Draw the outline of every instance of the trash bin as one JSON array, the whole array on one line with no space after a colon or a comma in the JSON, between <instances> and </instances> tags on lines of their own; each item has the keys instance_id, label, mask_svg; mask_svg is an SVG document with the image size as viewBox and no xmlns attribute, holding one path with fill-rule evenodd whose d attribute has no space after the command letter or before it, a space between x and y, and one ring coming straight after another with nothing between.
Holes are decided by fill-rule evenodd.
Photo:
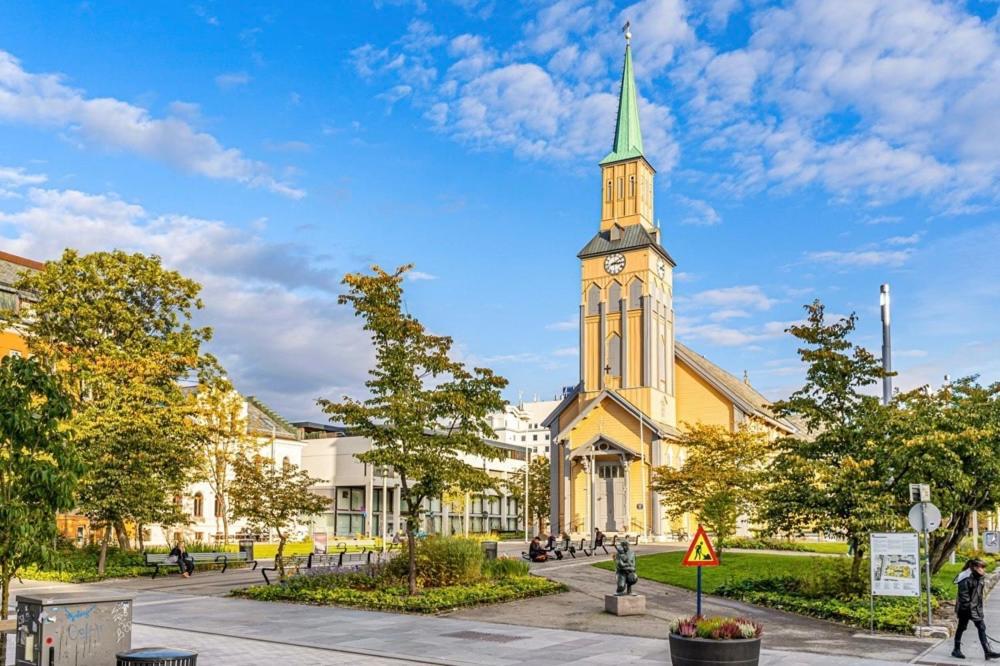
<instances>
[{"instance_id":1,"label":"trash bin","mask_svg":"<svg viewBox=\"0 0 1000 666\"><path fill-rule=\"evenodd\" d=\"M17 633L15 651L15 666L108 666L119 652L131 649L132 596L120 594L56 594L43 596L17 595Z\"/></svg>"},{"instance_id":2,"label":"trash bin","mask_svg":"<svg viewBox=\"0 0 1000 666\"><path fill-rule=\"evenodd\" d=\"M494 541L484 541L482 545L484 554L486 560L496 560L498 555L498 542Z\"/></svg>"},{"instance_id":3,"label":"trash bin","mask_svg":"<svg viewBox=\"0 0 1000 666\"><path fill-rule=\"evenodd\" d=\"M169 648L153 647L131 650L116 654L116 666L125 666L131 664L142 664L148 666L195 666L197 661L197 653Z\"/></svg>"},{"instance_id":4,"label":"trash bin","mask_svg":"<svg viewBox=\"0 0 1000 666\"><path fill-rule=\"evenodd\" d=\"M254 540L250 539L240 539L238 543L239 552L246 553L247 561L254 561Z\"/></svg>"}]
</instances>

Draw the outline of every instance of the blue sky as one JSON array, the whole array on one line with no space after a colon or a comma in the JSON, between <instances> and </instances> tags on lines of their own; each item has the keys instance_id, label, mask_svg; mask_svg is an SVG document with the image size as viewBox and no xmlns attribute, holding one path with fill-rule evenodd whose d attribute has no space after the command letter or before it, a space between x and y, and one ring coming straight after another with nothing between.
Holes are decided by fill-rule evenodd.
<instances>
[{"instance_id":1,"label":"blue sky","mask_svg":"<svg viewBox=\"0 0 1000 666\"><path fill-rule=\"evenodd\" d=\"M39 259L56 258L64 247L152 251L205 286L203 320L217 329L211 346L244 392L260 395L292 418L318 418L314 398L359 393L372 355L355 319L335 301L341 276L371 264L417 264L406 291L408 308L434 330L452 335L462 358L493 367L512 381L507 397L548 397L576 380L577 252L598 229L598 161L610 148L623 47L620 25L631 19L645 151L658 172L656 208L665 246L678 263L675 288L678 338L776 398L794 389L803 374L784 328L801 317L801 304L819 297L833 313L859 313L858 341L878 351L878 284L892 283L895 365L905 388L971 373L999 380L1000 222L1000 20L997 2L654 0L639 2L394 1L317 3L209 2L147 4L95 1L8 3L0 27L0 248Z\"/></svg>"}]
</instances>

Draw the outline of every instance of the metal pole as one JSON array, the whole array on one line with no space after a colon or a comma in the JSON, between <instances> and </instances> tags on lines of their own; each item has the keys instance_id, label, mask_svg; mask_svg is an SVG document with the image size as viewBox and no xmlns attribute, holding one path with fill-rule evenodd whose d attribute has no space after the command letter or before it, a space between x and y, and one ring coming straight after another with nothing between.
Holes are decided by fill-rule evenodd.
<instances>
[{"instance_id":1,"label":"metal pole","mask_svg":"<svg viewBox=\"0 0 1000 666\"><path fill-rule=\"evenodd\" d=\"M697 566L697 589L696 598L697 596L696 605L696 616L701 617L702 613L702 566Z\"/></svg>"},{"instance_id":2,"label":"metal pole","mask_svg":"<svg viewBox=\"0 0 1000 666\"><path fill-rule=\"evenodd\" d=\"M924 534L925 546L926 568L925 572L927 591L927 608L928 626L932 625L931 579L930 568L929 532L927 531L926 502L921 502L921 524Z\"/></svg>"},{"instance_id":3,"label":"metal pole","mask_svg":"<svg viewBox=\"0 0 1000 666\"><path fill-rule=\"evenodd\" d=\"M384 466L382 469L382 490L381 525L382 549L383 555L385 554L387 546L387 514L388 510L387 495L387 485L386 474L387 470Z\"/></svg>"},{"instance_id":4,"label":"metal pole","mask_svg":"<svg viewBox=\"0 0 1000 666\"><path fill-rule=\"evenodd\" d=\"M531 541L529 534L529 530L530 514L529 509L530 505L529 500L529 482L530 464L531 460L529 447L525 446L525 473L524 496L524 505L523 510L524 522L525 542L528 543Z\"/></svg>"},{"instance_id":5,"label":"metal pole","mask_svg":"<svg viewBox=\"0 0 1000 666\"><path fill-rule=\"evenodd\" d=\"M889 374L892 370L891 365L891 336L890 325L891 321L890 312L890 292L889 283L881 284L880 292L880 296L882 331L882 361L883 369L886 375L883 379L883 404L889 404L892 398L892 380Z\"/></svg>"},{"instance_id":6,"label":"metal pole","mask_svg":"<svg viewBox=\"0 0 1000 666\"><path fill-rule=\"evenodd\" d=\"M870 633L874 635L874 619L875 615L874 598L874 592L873 587L870 587Z\"/></svg>"}]
</instances>

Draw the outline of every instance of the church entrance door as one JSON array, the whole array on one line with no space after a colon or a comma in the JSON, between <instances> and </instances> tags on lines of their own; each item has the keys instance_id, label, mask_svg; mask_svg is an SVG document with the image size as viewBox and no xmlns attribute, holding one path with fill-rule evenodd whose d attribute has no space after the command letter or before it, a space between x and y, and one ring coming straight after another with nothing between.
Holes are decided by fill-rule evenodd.
<instances>
[{"instance_id":1,"label":"church entrance door","mask_svg":"<svg viewBox=\"0 0 1000 666\"><path fill-rule=\"evenodd\" d=\"M596 500L595 525L604 531L616 532L625 530L625 482L623 466L618 462L597 462Z\"/></svg>"}]
</instances>

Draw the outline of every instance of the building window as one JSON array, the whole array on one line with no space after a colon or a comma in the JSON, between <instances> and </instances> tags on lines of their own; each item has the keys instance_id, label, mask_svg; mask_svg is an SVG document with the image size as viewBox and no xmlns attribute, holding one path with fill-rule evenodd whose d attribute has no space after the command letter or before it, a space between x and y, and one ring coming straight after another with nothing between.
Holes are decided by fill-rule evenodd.
<instances>
[{"instance_id":1,"label":"building window","mask_svg":"<svg viewBox=\"0 0 1000 666\"><path fill-rule=\"evenodd\" d=\"M635 176L633 175L629 177L629 197L634 199L635 195Z\"/></svg>"},{"instance_id":2,"label":"building window","mask_svg":"<svg viewBox=\"0 0 1000 666\"><path fill-rule=\"evenodd\" d=\"M202 493L199 492L194 495L193 510L193 516L196 518L203 518L203 510L204 498Z\"/></svg>"},{"instance_id":3,"label":"building window","mask_svg":"<svg viewBox=\"0 0 1000 666\"><path fill-rule=\"evenodd\" d=\"M536 434L534 435L533 436L533 441L538 441L538 435Z\"/></svg>"},{"instance_id":4,"label":"building window","mask_svg":"<svg viewBox=\"0 0 1000 666\"><path fill-rule=\"evenodd\" d=\"M640 309L643 284L640 279L637 278L630 282L628 287L629 295L629 309Z\"/></svg>"},{"instance_id":5,"label":"building window","mask_svg":"<svg viewBox=\"0 0 1000 666\"><path fill-rule=\"evenodd\" d=\"M621 286L617 281L612 281L608 289L608 299L609 307L613 310L620 307L620 303L622 291Z\"/></svg>"},{"instance_id":6,"label":"building window","mask_svg":"<svg viewBox=\"0 0 1000 666\"><path fill-rule=\"evenodd\" d=\"M15 293L4 291L0 291L0 310L15 311L18 309L18 295Z\"/></svg>"},{"instance_id":7,"label":"building window","mask_svg":"<svg viewBox=\"0 0 1000 666\"><path fill-rule=\"evenodd\" d=\"M603 479L618 478L623 478L623 470L621 465L617 464L598 464L597 470L599 478Z\"/></svg>"},{"instance_id":8,"label":"building window","mask_svg":"<svg viewBox=\"0 0 1000 666\"><path fill-rule=\"evenodd\" d=\"M224 516L224 504L222 496L218 495L215 497L214 508L214 514L216 518L220 518Z\"/></svg>"},{"instance_id":9,"label":"building window","mask_svg":"<svg viewBox=\"0 0 1000 666\"><path fill-rule=\"evenodd\" d=\"M195 532L195 538L196 542L200 542L199 543L204 541L204 533L202 532Z\"/></svg>"},{"instance_id":10,"label":"building window","mask_svg":"<svg viewBox=\"0 0 1000 666\"><path fill-rule=\"evenodd\" d=\"M607 355L609 370L610 377L620 377L621 373L621 338L616 332L609 337Z\"/></svg>"},{"instance_id":11,"label":"building window","mask_svg":"<svg viewBox=\"0 0 1000 666\"><path fill-rule=\"evenodd\" d=\"M613 192L612 181L609 179L607 182L607 192L606 197L608 202L612 201Z\"/></svg>"},{"instance_id":12,"label":"building window","mask_svg":"<svg viewBox=\"0 0 1000 666\"><path fill-rule=\"evenodd\" d=\"M521 436L521 440L522 442L526 441L526 436L524 435Z\"/></svg>"},{"instance_id":13,"label":"building window","mask_svg":"<svg viewBox=\"0 0 1000 666\"><path fill-rule=\"evenodd\" d=\"M600 289L596 284L592 284L588 287L587 294L587 315L594 315L599 314L599 308L601 296Z\"/></svg>"}]
</instances>

